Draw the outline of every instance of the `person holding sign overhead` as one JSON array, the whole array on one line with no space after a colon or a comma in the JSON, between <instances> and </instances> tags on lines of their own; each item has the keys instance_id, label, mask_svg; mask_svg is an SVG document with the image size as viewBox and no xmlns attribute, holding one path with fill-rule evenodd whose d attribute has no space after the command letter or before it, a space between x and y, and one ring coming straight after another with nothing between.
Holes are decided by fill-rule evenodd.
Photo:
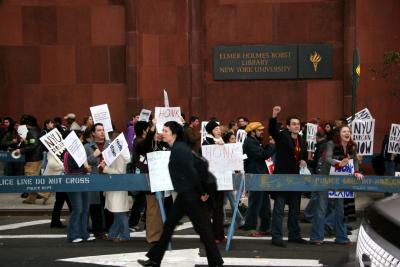
<instances>
[{"instance_id":1,"label":"person holding sign overhead","mask_svg":"<svg viewBox=\"0 0 400 267\"><path fill-rule=\"evenodd\" d=\"M188 216L205 247L208 262L208 266L217 267L223 265L223 261L216 244L215 244L210 221L207 209L203 203L209 198L201 184L199 175L195 167L195 160L190 148L184 141L184 135L182 126L178 122L170 121L165 123L163 130L163 139L171 148L171 153L168 166L174 188L177 193L176 199L164 225L162 235L159 241L150 249L146 255L150 259L146 260L137 260L143 266L160 266L169 242L176 226L185 214Z\"/></svg>"},{"instance_id":2,"label":"person holding sign overhead","mask_svg":"<svg viewBox=\"0 0 400 267\"><path fill-rule=\"evenodd\" d=\"M318 165L320 165L320 174L346 174L353 175L358 180L363 179L363 175L359 173L358 162L356 155L356 145L351 137L351 132L349 127L345 125L338 127L332 141L327 142L326 151L321 156ZM318 196L317 198L318 204L314 211L314 216L311 234L310 237L310 243L316 245L320 245L323 243L325 230L326 213L329 201L333 201L334 203L335 221L334 228L336 236L335 243L347 245L351 244L347 236L347 231L345 223L344 214L343 198L336 198L329 200L328 196L328 192L324 191L325 192L318 192Z\"/></svg>"}]
</instances>

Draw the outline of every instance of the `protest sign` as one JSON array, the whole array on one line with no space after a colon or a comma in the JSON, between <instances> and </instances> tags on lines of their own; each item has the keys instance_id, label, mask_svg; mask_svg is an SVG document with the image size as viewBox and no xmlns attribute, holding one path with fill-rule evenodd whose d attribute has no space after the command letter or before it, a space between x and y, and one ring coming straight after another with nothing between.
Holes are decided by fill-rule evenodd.
<instances>
[{"instance_id":1,"label":"protest sign","mask_svg":"<svg viewBox=\"0 0 400 267\"><path fill-rule=\"evenodd\" d=\"M307 133L306 138L307 136L307 151L312 152L316 151L315 150L316 141L316 137L317 129L318 125L310 123L307 123Z\"/></svg>"},{"instance_id":2,"label":"protest sign","mask_svg":"<svg viewBox=\"0 0 400 267\"><path fill-rule=\"evenodd\" d=\"M209 162L209 170L216 176L217 180L218 190L232 190L233 186L232 181L232 173L237 170L242 171L244 170L243 157L243 151L241 143L237 143L233 144L215 145L210 145L202 146L202 154Z\"/></svg>"},{"instance_id":3,"label":"protest sign","mask_svg":"<svg viewBox=\"0 0 400 267\"><path fill-rule=\"evenodd\" d=\"M400 172L395 172L395 176L398 177L400 177Z\"/></svg>"},{"instance_id":4,"label":"protest sign","mask_svg":"<svg viewBox=\"0 0 400 267\"><path fill-rule=\"evenodd\" d=\"M344 166L339 168L338 169L333 166L331 166L329 175L349 175L349 176L354 174L354 160L350 159L347 165ZM354 198L355 195L354 192L344 191L329 191L328 193L328 197L331 198Z\"/></svg>"},{"instance_id":5,"label":"protest sign","mask_svg":"<svg viewBox=\"0 0 400 267\"><path fill-rule=\"evenodd\" d=\"M164 107L169 107L169 100L168 95L166 90L164 88L163 92L164 96Z\"/></svg>"},{"instance_id":6,"label":"protest sign","mask_svg":"<svg viewBox=\"0 0 400 267\"><path fill-rule=\"evenodd\" d=\"M241 143L243 144L246 138L247 138L247 134L245 130L241 129L238 129L236 135L236 142Z\"/></svg>"},{"instance_id":7,"label":"protest sign","mask_svg":"<svg viewBox=\"0 0 400 267\"><path fill-rule=\"evenodd\" d=\"M180 124L182 124L181 115L181 111L180 107L156 107L155 110L155 117L157 121L156 127L158 133L161 133L163 128L164 124L169 121L175 121L179 123Z\"/></svg>"},{"instance_id":8,"label":"protest sign","mask_svg":"<svg viewBox=\"0 0 400 267\"><path fill-rule=\"evenodd\" d=\"M206 138L207 133L206 128L205 128L208 122L209 121L202 121L201 126L201 131L200 129L201 137L201 144L203 143Z\"/></svg>"},{"instance_id":9,"label":"protest sign","mask_svg":"<svg viewBox=\"0 0 400 267\"><path fill-rule=\"evenodd\" d=\"M112 126L110 113L107 104L102 104L104 105L101 105L90 107L90 109L94 124L98 123L102 123L103 124L105 133L106 133L113 131L113 127ZM105 135L108 136L107 134Z\"/></svg>"},{"instance_id":10,"label":"protest sign","mask_svg":"<svg viewBox=\"0 0 400 267\"><path fill-rule=\"evenodd\" d=\"M140 121L144 121L149 122L149 119L151 114L151 110L143 109L142 109L140 113L139 120Z\"/></svg>"},{"instance_id":11,"label":"protest sign","mask_svg":"<svg viewBox=\"0 0 400 267\"><path fill-rule=\"evenodd\" d=\"M373 119L372 115L368 109L369 108L364 108L364 109L360 111L355 114L354 118L360 120L364 120ZM349 126L351 124L352 118L353 117L350 117L346 119Z\"/></svg>"},{"instance_id":12,"label":"protest sign","mask_svg":"<svg viewBox=\"0 0 400 267\"><path fill-rule=\"evenodd\" d=\"M26 125L19 125L17 131L20 137L24 139L26 139L27 133L28 133L28 129Z\"/></svg>"},{"instance_id":13,"label":"protest sign","mask_svg":"<svg viewBox=\"0 0 400 267\"><path fill-rule=\"evenodd\" d=\"M169 171L168 166L171 151L154 151L156 152L147 153L147 158L149 174L151 192L174 190Z\"/></svg>"},{"instance_id":14,"label":"protest sign","mask_svg":"<svg viewBox=\"0 0 400 267\"><path fill-rule=\"evenodd\" d=\"M388 149L388 153L396 154L400 154L400 124L392 124L389 138Z\"/></svg>"},{"instance_id":15,"label":"protest sign","mask_svg":"<svg viewBox=\"0 0 400 267\"><path fill-rule=\"evenodd\" d=\"M62 141L65 147L68 152L73 158L79 167L80 167L86 162L87 158L86 152L82 143L79 138L76 134L75 131L71 131L69 135Z\"/></svg>"},{"instance_id":16,"label":"protest sign","mask_svg":"<svg viewBox=\"0 0 400 267\"><path fill-rule=\"evenodd\" d=\"M59 164L63 166L63 155L65 150L66 150L61 133L59 132L57 128L55 128L49 132L45 135L40 138L40 140L42 143L54 157Z\"/></svg>"},{"instance_id":17,"label":"protest sign","mask_svg":"<svg viewBox=\"0 0 400 267\"><path fill-rule=\"evenodd\" d=\"M114 162L114 161L121 153L124 149L128 148L128 145L125 138L123 133L120 133L114 140L102 153L104 159L108 167L109 166Z\"/></svg>"},{"instance_id":18,"label":"protest sign","mask_svg":"<svg viewBox=\"0 0 400 267\"><path fill-rule=\"evenodd\" d=\"M357 154L360 155L373 155L373 146L374 136L375 120L373 119L369 119L365 120L354 120L351 125L352 133L352 137L353 141L357 144Z\"/></svg>"}]
</instances>

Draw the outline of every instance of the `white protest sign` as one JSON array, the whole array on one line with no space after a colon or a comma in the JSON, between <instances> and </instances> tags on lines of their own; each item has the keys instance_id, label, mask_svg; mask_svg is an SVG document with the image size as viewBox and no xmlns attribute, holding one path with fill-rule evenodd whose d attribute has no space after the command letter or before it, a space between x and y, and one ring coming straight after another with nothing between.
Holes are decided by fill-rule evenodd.
<instances>
[{"instance_id":1,"label":"white protest sign","mask_svg":"<svg viewBox=\"0 0 400 267\"><path fill-rule=\"evenodd\" d=\"M61 133L59 132L57 128L55 128L49 132L45 135L40 138L40 140L43 144L54 157L59 164L63 166L63 152L66 150Z\"/></svg>"},{"instance_id":2,"label":"white protest sign","mask_svg":"<svg viewBox=\"0 0 400 267\"><path fill-rule=\"evenodd\" d=\"M316 151L315 150L316 140L316 136L318 125L310 123L307 123L307 151L312 152Z\"/></svg>"},{"instance_id":3,"label":"white protest sign","mask_svg":"<svg viewBox=\"0 0 400 267\"><path fill-rule=\"evenodd\" d=\"M156 192L163 191L174 190L170 175L168 165L171 151L154 151L156 152L147 153L147 158L149 174L150 182L151 192Z\"/></svg>"},{"instance_id":4,"label":"white protest sign","mask_svg":"<svg viewBox=\"0 0 400 267\"><path fill-rule=\"evenodd\" d=\"M209 170L217 177L217 182L218 190L233 190L232 172L237 170L242 171L244 170L243 155L242 143L236 143L234 144L214 145L210 145L202 146L202 155L208 160L209 164Z\"/></svg>"},{"instance_id":5,"label":"white protest sign","mask_svg":"<svg viewBox=\"0 0 400 267\"><path fill-rule=\"evenodd\" d=\"M247 135L246 131L242 129L238 129L236 135L236 140L238 143L242 143L242 145L247 137Z\"/></svg>"},{"instance_id":6,"label":"white protest sign","mask_svg":"<svg viewBox=\"0 0 400 267\"><path fill-rule=\"evenodd\" d=\"M140 113L139 120L140 121L144 121L149 122L149 119L151 114L151 110L143 109L142 109Z\"/></svg>"},{"instance_id":7,"label":"white protest sign","mask_svg":"<svg viewBox=\"0 0 400 267\"><path fill-rule=\"evenodd\" d=\"M201 137L201 143L203 143L206 138L207 133L206 128L205 128L208 122L209 121L202 121L201 126L201 131L200 129Z\"/></svg>"},{"instance_id":8,"label":"white protest sign","mask_svg":"<svg viewBox=\"0 0 400 267\"><path fill-rule=\"evenodd\" d=\"M26 139L27 133L28 133L28 129L26 125L19 125L17 131L20 137L23 137L21 138Z\"/></svg>"},{"instance_id":9,"label":"white protest sign","mask_svg":"<svg viewBox=\"0 0 400 267\"><path fill-rule=\"evenodd\" d=\"M364 109L356 113L354 117L356 118L354 119L363 120L371 119L373 118L372 115L368 109L369 108L364 108ZM350 117L346 119L348 124L350 124L352 120L352 117Z\"/></svg>"},{"instance_id":10,"label":"white protest sign","mask_svg":"<svg viewBox=\"0 0 400 267\"><path fill-rule=\"evenodd\" d=\"M113 131L113 127L112 126L110 113L107 104L102 104L104 105L101 105L90 107L90 109L94 124L98 123L102 123L104 127L104 131L107 133Z\"/></svg>"},{"instance_id":11,"label":"white protest sign","mask_svg":"<svg viewBox=\"0 0 400 267\"><path fill-rule=\"evenodd\" d=\"M347 165L344 166L337 169L333 166L331 166L329 175L353 175L355 170L354 169L354 160L350 159ZM344 191L329 191L328 193L328 197L331 198L354 198L354 192Z\"/></svg>"},{"instance_id":12,"label":"white protest sign","mask_svg":"<svg viewBox=\"0 0 400 267\"><path fill-rule=\"evenodd\" d=\"M396 154L400 154L400 124L392 124L389 138L388 149L388 153Z\"/></svg>"},{"instance_id":13,"label":"white protest sign","mask_svg":"<svg viewBox=\"0 0 400 267\"><path fill-rule=\"evenodd\" d=\"M351 124L352 133L352 137L353 141L357 144L357 154L360 155L373 155L374 130L375 128L375 119L369 119L367 120L354 120Z\"/></svg>"},{"instance_id":14,"label":"white protest sign","mask_svg":"<svg viewBox=\"0 0 400 267\"><path fill-rule=\"evenodd\" d=\"M398 177L400 177L400 172L395 172L395 176Z\"/></svg>"},{"instance_id":15,"label":"white protest sign","mask_svg":"<svg viewBox=\"0 0 400 267\"><path fill-rule=\"evenodd\" d=\"M175 121L179 123L180 124L182 124L181 115L181 111L180 107L156 107L155 110L155 117L157 121L156 127L158 133L161 133L163 128L164 124L169 121Z\"/></svg>"},{"instance_id":16,"label":"white protest sign","mask_svg":"<svg viewBox=\"0 0 400 267\"><path fill-rule=\"evenodd\" d=\"M78 136L76 135L75 131L71 131L69 135L63 140L63 143L65 147L68 152L73 158L79 167L80 167L86 162L87 158L86 152L82 143Z\"/></svg>"},{"instance_id":17,"label":"white protest sign","mask_svg":"<svg viewBox=\"0 0 400 267\"><path fill-rule=\"evenodd\" d=\"M164 95L164 107L169 107L169 100L168 95L166 90L164 89L163 93Z\"/></svg>"},{"instance_id":18,"label":"white protest sign","mask_svg":"<svg viewBox=\"0 0 400 267\"><path fill-rule=\"evenodd\" d=\"M125 138L123 133L120 133L114 140L102 153L104 159L108 167L109 166L114 162L114 161L121 153L124 149L128 148L128 145Z\"/></svg>"}]
</instances>

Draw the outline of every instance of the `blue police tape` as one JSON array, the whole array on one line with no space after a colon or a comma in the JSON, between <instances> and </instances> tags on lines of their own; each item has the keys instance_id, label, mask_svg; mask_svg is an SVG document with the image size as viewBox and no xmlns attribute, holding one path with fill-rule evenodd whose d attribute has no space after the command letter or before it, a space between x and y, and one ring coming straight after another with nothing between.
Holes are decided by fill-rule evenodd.
<instances>
[{"instance_id":1,"label":"blue police tape","mask_svg":"<svg viewBox=\"0 0 400 267\"><path fill-rule=\"evenodd\" d=\"M121 174L117 175L99 174L93 174L91 175L61 175L39 176L0 176L0 193L41 192L69 192L92 191L118 191L122 190L131 191L150 191L148 176L144 174ZM362 181L358 181L352 176L305 175L289 174L263 175L259 174L245 174L245 190L256 191L315 191L338 190L376 192L387 192L389 193L400 192L400 177L386 176L365 176ZM234 189L238 189L243 175L239 174L233 174Z\"/></svg>"},{"instance_id":2,"label":"blue police tape","mask_svg":"<svg viewBox=\"0 0 400 267\"><path fill-rule=\"evenodd\" d=\"M14 158L11 156L11 152L5 151L0 151L0 162L25 162L25 157L24 155L20 155L22 156L18 158Z\"/></svg>"}]
</instances>

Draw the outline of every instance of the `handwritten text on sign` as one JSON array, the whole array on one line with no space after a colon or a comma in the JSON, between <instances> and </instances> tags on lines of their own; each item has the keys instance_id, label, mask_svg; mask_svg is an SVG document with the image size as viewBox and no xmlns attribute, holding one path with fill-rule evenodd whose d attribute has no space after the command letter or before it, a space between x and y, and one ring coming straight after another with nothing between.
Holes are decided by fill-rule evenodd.
<instances>
[{"instance_id":1,"label":"handwritten text on sign","mask_svg":"<svg viewBox=\"0 0 400 267\"><path fill-rule=\"evenodd\" d=\"M82 143L79 138L76 134L75 131L71 131L71 132L63 141L64 145L68 152L73 158L79 167L80 167L86 162L87 158L86 152L84 148Z\"/></svg>"},{"instance_id":2,"label":"handwritten text on sign","mask_svg":"<svg viewBox=\"0 0 400 267\"><path fill-rule=\"evenodd\" d=\"M150 183L151 192L174 190L169 172L168 165L171 151L154 151L156 152L147 153L147 157L149 173Z\"/></svg>"},{"instance_id":3,"label":"handwritten text on sign","mask_svg":"<svg viewBox=\"0 0 400 267\"><path fill-rule=\"evenodd\" d=\"M354 160L352 159L350 159L347 165L344 166L337 169L333 165L330 170L330 175L353 175L355 171L354 168ZM353 192L345 191L329 191L328 196L330 198L354 198L354 194Z\"/></svg>"},{"instance_id":4,"label":"handwritten text on sign","mask_svg":"<svg viewBox=\"0 0 400 267\"><path fill-rule=\"evenodd\" d=\"M351 125L352 131L352 139L356 142L357 146L357 154L360 155L372 155L373 153L374 132L375 126L375 120L373 119L369 119L367 120L354 120Z\"/></svg>"},{"instance_id":5,"label":"handwritten text on sign","mask_svg":"<svg viewBox=\"0 0 400 267\"><path fill-rule=\"evenodd\" d=\"M356 113L354 117L356 118L354 119L360 120L364 120L373 119L373 118L369 110L367 109L369 108L364 108L364 109ZM349 125L351 123L352 119L352 117L350 117L346 119Z\"/></svg>"},{"instance_id":6,"label":"handwritten text on sign","mask_svg":"<svg viewBox=\"0 0 400 267\"><path fill-rule=\"evenodd\" d=\"M122 151L128 147L126 140L123 133L121 133L102 153L107 166L110 166L114 161L121 153Z\"/></svg>"},{"instance_id":7,"label":"handwritten text on sign","mask_svg":"<svg viewBox=\"0 0 400 267\"><path fill-rule=\"evenodd\" d=\"M163 128L164 124L169 121L175 121L179 123L180 124L182 123L181 118L181 111L180 107L156 107L155 110L155 117L157 121L157 132L161 133Z\"/></svg>"},{"instance_id":8,"label":"handwritten text on sign","mask_svg":"<svg viewBox=\"0 0 400 267\"><path fill-rule=\"evenodd\" d=\"M63 141L63 139L61 133L57 130L59 129L55 128L49 132L45 135L40 138L40 140L48 150L55 158L57 162L61 165L63 165L63 152L65 151L65 147Z\"/></svg>"},{"instance_id":9,"label":"handwritten text on sign","mask_svg":"<svg viewBox=\"0 0 400 267\"><path fill-rule=\"evenodd\" d=\"M102 104L104 105L101 105L90 107L90 109L94 123L102 123L104 127L105 132L107 133L113 131L113 129L109 109L107 104Z\"/></svg>"},{"instance_id":10,"label":"handwritten text on sign","mask_svg":"<svg viewBox=\"0 0 400 267\"><path fill-rule=\"evenodd\" d=\"M388 149L388 153L399 154L400 154L400 124L392 124L389 138Z\"/></svg>"},{"instance_id":11,"label":"handwritten text on sign","mask_svg":"<svg viewBox=\"0 0 400 267\"><path fill-rule=\"evenodd\" d=\"M317 127L319 127L315 124L309 123L307 123L307 151L312 152L316 151L315 150L316 140Z\"/></svg>"}]
</instances>

